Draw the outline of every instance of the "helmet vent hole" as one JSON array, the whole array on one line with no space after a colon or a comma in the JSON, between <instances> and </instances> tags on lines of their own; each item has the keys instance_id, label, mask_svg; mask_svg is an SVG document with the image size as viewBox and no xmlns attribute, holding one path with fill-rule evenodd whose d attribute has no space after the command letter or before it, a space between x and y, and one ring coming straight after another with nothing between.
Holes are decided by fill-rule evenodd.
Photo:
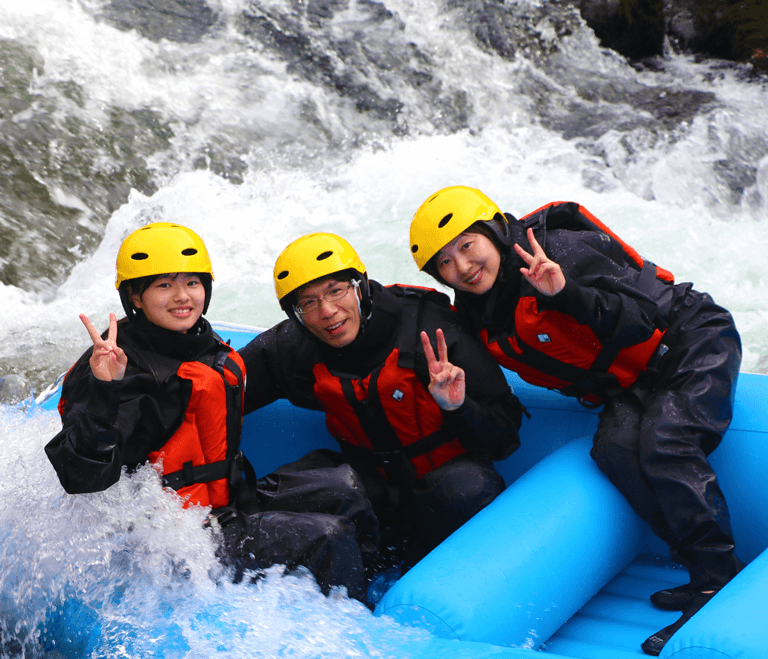
<instances>
[{"instance_id":1,"label":"helmet vent hole","mask_svg":"<svg viewBox=\"0 0 768 659\"><path fill-rule=\"evenodd\" d=\"M419 248L418 245L413 244L411 248L412 253L416 253L417 252Z\"/></svg>"},{"instance_id":2,"label":"helmet vent hole","mask_svg":"<svg viewBox=\"0 0 768 659\"><path fill-rule=\"evenodd\" d=\"M321 261L326 259L330 257L333 253L332 251L325 251L317 256L316 260Z\"/></svg>"},{"instance_id":3,"label":"helmet vent hole","mask_svg":"<svg viewBox=\"0 0 768 659\"><path fill-rule=\"evenodd\" d=\"M131 255L131 259L134 260L138 261L145 260L149 258L148 254L142 252L138 252Z\"/></svg>"},{"instance_id":4,"label":"helmet vent hole","mask_svg":"<svg viewBox=\"0 0 768 659\"><path fill-rule=\"evenodd\" d=\"M277 276L277 279L281 280L285 278L289 275L289 272L287 270L283 270L285 271L281 271Z\"/></svg>"},{"instance_id":5,"label":"helmet vent hole","mask_svg":"<svg viewBox=\"0 0 768 659\"><path fill-rule=\"evenodd\" d=\"M198 250L194 248L187 248L181 251L182 255L187 256L192 256L198 253Z\"/></svg>"},{"instance_id":6,"label":"helmet vent hole","mask_svg":"<svg viewBox=\"0 0 768 659\"><path fill-rule=\"evenodd\" d=\"M450 213L446 215L446 216L442 218L438 224L438 228L443 228L451 219L453 215L454 214Z\"/></svg>"}]
</instances>

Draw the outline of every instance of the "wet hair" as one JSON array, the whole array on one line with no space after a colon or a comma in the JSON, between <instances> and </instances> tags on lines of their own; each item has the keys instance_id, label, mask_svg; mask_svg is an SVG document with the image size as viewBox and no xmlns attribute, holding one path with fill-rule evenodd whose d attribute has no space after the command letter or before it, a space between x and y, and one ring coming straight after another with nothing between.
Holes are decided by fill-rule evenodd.
<instances>
[{"instance_id":1,"label":"wet hair","mask_svg":"<svg viewBox=\"0 0 768 659\"><path fill-rule=\"evenodd\" d=\"M170 276L173 273L163 273L161 274L145 276L123 281L120 285L119 293L123 307L129 319L133 319L140 310L135 308L131 299L132 295L137 294L140 298L148 288L159 278ZM212 278L210 274L206 273L184 273L193 276L197 276L200 280L205 291L205 300L203 313L207 312L208 306L210 302L212 290ZM182 273L174 273L177 275Z\"/></svg>"},{"instance_id":2,"label":"wet hair","mask_svg":"<svg viewBox=\"0 0 768 659\"><path fill-rule=\"evenodd\" d=\"M504 248L495 232L490 227L488 221L480 220L475 222L459 234L480 234L490 239L493 244L500 254L504 254ZM430 258L423 268L424 271L442 284L451 288L443 279L440 275L437 263L439 255L441 250L440 250ZM498 221L495 216L493 221Z\"/></svg>"}]
</instances>

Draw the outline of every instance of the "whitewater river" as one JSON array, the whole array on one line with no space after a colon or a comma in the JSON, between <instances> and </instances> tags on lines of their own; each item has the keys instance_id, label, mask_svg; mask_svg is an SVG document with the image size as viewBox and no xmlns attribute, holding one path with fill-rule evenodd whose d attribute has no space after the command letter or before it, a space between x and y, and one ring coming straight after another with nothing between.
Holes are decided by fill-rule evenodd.
<instances>
[{"instance_id":1,"label":"whitewater river","mask_svg":"<svg viewBox=\"0 0 768 659\"><path fill-rule=\"evenodd\" d=\"M411 215L430 193L449 184L478 186L506 211L522 215L551 200L580 201L644 255L731 309L744 342L743 371L768 373L768 83L743 67L676 54L634 66L600 46L572 8L561 2L473 2L413 0L231 0L164 3L90 0L2 0L0 10L0 375L22 375L38 396L89 344L78 312L105 326L109 311L122 311L114 285L114 257L124 236L148 221L178 221L200 233L211 253L216 281L208 319L266 327L282 319L270 278L275 258L288 242L312 230L331 230L354 244L373 278L385 283L435 284L417 272L407 246ZM99 495L65 496L41 449L59 427L56 414L0 405L0 632L8 650L23 648L27 656L180 657L409 657L427 642L423 633L398 628L342 595L325 599L309 579L271 575L255 586L232 585L217 572L212 536L200 528L200 514L181 510L148 469ZM50 644L65 601L98 605L99 614L81 613L84 626L101 630L70 651Z\"/></svg>"}]
</instances>

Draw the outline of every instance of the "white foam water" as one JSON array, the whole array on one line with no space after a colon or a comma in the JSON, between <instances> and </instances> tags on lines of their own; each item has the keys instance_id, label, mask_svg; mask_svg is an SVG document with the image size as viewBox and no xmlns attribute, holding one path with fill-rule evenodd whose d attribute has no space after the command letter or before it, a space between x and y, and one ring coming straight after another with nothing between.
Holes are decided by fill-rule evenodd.
<instances>
[{"instance_id":1,"label":"white foam water","mask_svg":"<svg viewBox=\"0 0 768 659\"><path fill-rule=\"evenodd\" d=\"M83 312L103 328L110 312L122 312L114 284L115 254L127 233L150 221L177 221L201 234L211 254L216 281L208 318L265 327L282 319L271 279L276 256L292 240L311 231L333 231L353 243L373 278L385 283L436 284L416 269L408 250L408 227L414 211L434 190L457 183L477 187L518 217L554 199L581 202L646 257L707 292L733 313L744 344L743 371L768 372L768 299L764 251L768 245L768 90L759 80L746 80L741 69L669 53L662 71L637 70L599 46L587 29L560 38L546 18L536 25L540 41L558 48L542 65L534 56L506 60L479 46L458 24L460 16L423 0L399 0L386 4L403 31L394 35L434 61L443 98L460 91L468 97L466 124L450 130L438 121L439 109L425 106L418 88L382 69L357 71L381 95L392 92L403 104L399 129L355 109L354 102L291 72L286 63L242 36L236 21L253 4L234 0L211 3L220 16L216 31L195 44L150 40L133 31L120 31L95 17L107 4L97 1L33 0L0 7L0 36L34 48L44 63L33 84L40 93L51 95L55 81L75 80L87 93L78 114L98 123L111 108L150 108L175 126L170 148L150 155L159 189L149 196L136 191L109 218L96 251L82 255L63 283L43 294L0 283L0 359L17 373L51 382L89 346L77 314ZM215 534L201 526L205 511L182 509L176 496L163 492L153 469L146 467L101 494L65 495L42 449L61 426L56 413L37 409L30 403L0 406L0 630L7 649L21 648L26 656L173 657L416 657L430 642L427 633L399 628L338 592L326 599L307 575L283 576L277 567L256 583L232 584L215 559ZM649 111L632 104L638 90L653 90L662 105L667 94L686 89L708 95L709 101L685 120L662 130ZM238 151L244 167L238 182L186 164L190 153L213 137L253 146ZM365 22L369 16L355 5L333 18L332 34L355 25L383 58L390 33ZM606 84L616 90L606 131L583 123L602 108L588 93ZM77 209L79 201L51 184L53 197ZM85 207L75 222L100 230ZM262 3L261 11L286 11L287 2ZM76 619L79 631L60 627Z\"/></svg>"}]
</instances>

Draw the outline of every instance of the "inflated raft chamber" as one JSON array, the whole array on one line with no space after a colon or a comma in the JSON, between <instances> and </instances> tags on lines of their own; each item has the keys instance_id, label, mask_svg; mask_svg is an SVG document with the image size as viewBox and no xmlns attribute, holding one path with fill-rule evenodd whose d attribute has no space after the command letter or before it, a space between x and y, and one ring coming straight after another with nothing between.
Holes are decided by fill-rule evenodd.
<instances>
[{"instance_id":1,"label":"inflated raft chamber","mask_svg":"<svg viewBox=\"0 0 768 659\"><path fill-rule=\"evenodd\" d=\"M512 484L502 495L457 531L404 576L384 595L375 612L392 617L404 624L428 628L438 637L536 649L636 556L649 541L650 531L590 458L591 439L580 439L561 447Z\"/></svg>"}]
</instances>

